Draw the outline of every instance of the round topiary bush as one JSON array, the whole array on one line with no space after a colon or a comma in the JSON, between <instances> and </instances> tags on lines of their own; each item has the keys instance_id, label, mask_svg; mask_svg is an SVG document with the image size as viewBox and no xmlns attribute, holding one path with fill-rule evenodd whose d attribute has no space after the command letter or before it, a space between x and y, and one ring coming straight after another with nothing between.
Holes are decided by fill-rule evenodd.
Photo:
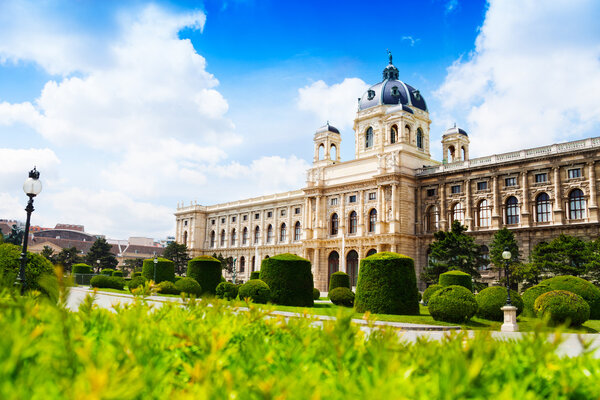
<instances>
[{"instance_id":1,"label":"round topiary bush","mask_svg":"<svg viewBox=\"0 0 600 400\"><path fill-rule=\"evenodd\" d=\"M181 294L181 292L189 294L189 295L198 296L202 293L202 289L200 284L194 279L190 277L183 277L175 282L175 287Z\"/></svg>"},{"instance_id":2,"label":"round topiary bush","mask_svg":"<svg viewBox=\"0 0 600 400\"><path fill-rule=\"evenodd\" d=\"M221 262L216 258L209 256L200 256L194 258L188 262L187 276L195 279L200 285L202 289L202 294L215 295L217 286L222 280L222 269Z\"/></svg>"},{"instance_id":3,"label":"round topiary bush","mask_svg":"<svg viewBox=\"0 0 600 400\"><path fill-rule=\"evenodd\" d=\"M365 258L361 260L355 300L355 307L357 312L369 312L379 314L418 315L419 310L417 280L414 268L414 262L412 258L392 252L380 252Z\"/></svg>"},{"instance_id":4,"label":"round topiary bush","mask_svg":"<svg viewBox=\"0 0 600 400\"><path fill-rule=\"evenodd\" d=\"M332 303L336 305L347 307L353 307L355 299L355 295L349 288L343 287L337 287L329 292L329 297Z\"/></svg>"},{"instance_id":5,"label":"round topiary bush","mask_svg":"<svg viewBox=\"0 0 600 400\"><path fill-rule=\"evenodd\" d=\"M247 298L251 299L254 303L261 303L263 304L268 302L270 298L270 289L266 283L258 279L254 279L250 280L241 286L238 293L240 299L244 300Z\"/></svg>"},{"instance_id":6,"label":"round topiary bush","mask_svg":"<svg viewBox=\"0 0 600 400\"><path fill-rule=\"evenodd\" d=\"M238 294L238 285L228 282L222 282L217 285L216 292L216 296L221 299L231 300L236 298Z\"/></svg>"},{"instance_id":7,"label":"round topiary bush","mask_svg":"<svg viewBox=\"0 0 600 400\"><path fill-rule=\"evenodd\" d=\"M471 291L462 286L456 285L444 287L433 294L429 300L429 312L435 320L456 323L463 323L467 321L475 315L478 306L475 297Z\"/></svg>"},{"instance_id":8,"label":"round topiary bush","mask_svg":"<svg viewBox=\"0 0 600 400\"><path fill-rule=\"evenodd\" d=\"M472 278L470 274L461 271L453 270L442 274L439 277L439 284L442 286L446 286L457 285L462 286L468 289L472 292L473 291Z\"/></svg>"},{"instance_id":9,"label":"round topiary bush","mask_svg":"<svg viewBox=\"0 0 600 400\"><path fill-rule=\"evenodd\" d=\"M44 257L38 254L27 252L27 261L25 271L25 284L27 290L35 289L36 290L41 290L38 281L41 276L47 274L54 275L54 267L52 263ZM21 265L20 259L21 247L8 243L0 244L0 276L6 282L15 282Z\"/></svg>"},{"instance_id":10,"label":"round topiary bush","mask_svg":"<svg viewBox=\"0 0 600 400\"><path fill-rule=\"evenodd\" d=\"M73 273L78 274L92 274L92 267L84 263L77 263L79 264L74 264L72 265L72 269Z\"/></svg>"},{"instance_id":11,"label":"round topiary bush","mask_svg":"<svg viewBox=\"0 0 600 400\"><path fill-rule=\"evenodd\" d=\"M124 272L115 270L112 274L112 276L114 276L123 277L123 273Z\"/></svg>"},{"instance_id":12,"label":"round topiary bush","mask_svg":"<svg viewBox=\"0 0 600 400\"><path fill-rule=\"evenodd\" d=\"M164 281L168 281L173 282L175 275L174 271L175 269L173 261L163 258L158 257L156 267L156 273L155 269L154 258L143 260L142 274L146 279L154 281L155 275L156 274L156 282L157 284Z\"/></svg>"},{"instance_id":13,"label":"round topiary bush","mask_svg":"<svg viewBox=\"0 0 600 400\"><path fill-rule=\"evenodd\" d=\"M336 288L339 287L345 287L350 289L350 278L348 274L340 271L337 271L332 274L330 278L329 286L328 290L331 291Z\"/></svg>"},{"instance_id":14,"label":"round topiary bush","mask_svg":"<svg viewBox=\"0 0 600 400\"><path fill-rule=\"evenodd\" d=\"M260 275L260 279L267 284L271 292L270 302L277 304L290 306L311 307L314 305L313 292L314 285L310 261L293 254L285 253L266 258L262 261Z\"/></svg>"},{"instance_id":15,"label":"round topiary bush","mask_svg":"<svg viewBox=\"0 0 600 400\"><path fill-rule=\"evenodd\" d=\"M170 281L161 281L157 286L159 293L164 294L176 294L174 295L180 294L180 292L176 287L174 283Z\"/></svg>"},{"instance_id":16,"label":"round topiary bush","mask_svg":"<svg viewBox=\"0 0 600 400\"><path fill-rule=\"evenodd\" d=\"M538 317L548 319L549 324L554 325L563 324L568 322L572 326L579 326L589 319L590 315L590 305L580 296L571 292L563 290L555 290L542 294L535 300L534 309Z\"/></svg>"},{"instance_id":17,"label":"round topiary bush","mask_svg":"<svg viewBox=\"0 0 600 400\"><path fill-rule=\"evenodd\" d=\"M320 296L320 292L317 288L313 288L313 300L319 300Z\"/></svg>"},{"instance_id":18,"label":"round topiary bush","mask_svg":"<svg viewBox=\"0 0 600 400\"><path fill-rule=\"evenodd\" d=\"M97 275L92 278L90 282L90 286L98 288L110 288L114 289L123 290L125 285L125 281L122 277L118 277L108 276L103 274L101 275Z\"/></svg>"},{"instance_id":19,"label":"round topiary bush","mask_svg":"<svg viewBox=\"0 0 600 400\"><path fill-rule=\"evenodd\" d=\"M426 290L424 291L422 299L424 304L427 305L432 295L439 290L443 288L443 286L438 284L433 284L426 288Z\"/></svg>"},{"instance_id":20,"label":"round topiary bush","mask_svg":"<svg viewBox=\"0 0 600 400\"><path fill-rule=\"evenodd\" d=\"M535 316L534 305L536 298L543 294L553 290L549 285L543 284L539 284L534 286L533 286L524 291L522 297L524 305L524 315L531 316Z\"/></svg>"},{"instance_id":21,"label":"round topiary bush","mask_svg":"<svg viewBox=\"0 0 600 400\"><path fill-rule=\"evenodd\" d=\"M576 294L582 297L587 302L590 307L590 319L600 319L600 289L590 282L581 278L567 275L565 276L557 276L543 281L539 284L544 284L549 286L554 290L565 290Z\"/></svg>"},{"instance_id":22,"label":"round topiary bush","mask_svg":"<svg viewBox=\"0 0 600 400\"><path fill-rule=\"evenodd\" d=\"M260 271L252 271L250 275L250 280L256 279L260 279Z\"/></svg>"},{"instance_id":23,"label":"round topiary bush","mask_svg":"<svg viewBox=\"0 0 600 400\"><path fill-rule=\"evenodd\" d=\"M505 287L497 286L489 287L478 293L475 297L478 307L476 315L481 318L497 321L502 321L504 317L504 312L500 309L506 305L507 297L507 292ZM521 313L524 307L522 298L516 291L510 290L511 304L517 308L517 315Z\"/></svg>"},{"instance_id":24,"label":"round topiary bush","mask_svg":"<svg viewBox=\"0 0 600 400\"><path fill-rule=\"evenodd\" d=\"M111 268L105 268L107 269L102 269L101 272L102 275L111 276L114 274L112 273L116 271L115 270Z\"/></svg>"},{"instance_id":25,"label":"round topiary bush","mask_svg":"<svg viewBox=\"0 0 600 400\"><path fill-rule=\"evenodd\" d=\"M146 278L145 278L141 276L139 276L132 278L128 283L128 289L131 291L141 286L144 286L147 281Z\"/></svg>"}]
</instances>

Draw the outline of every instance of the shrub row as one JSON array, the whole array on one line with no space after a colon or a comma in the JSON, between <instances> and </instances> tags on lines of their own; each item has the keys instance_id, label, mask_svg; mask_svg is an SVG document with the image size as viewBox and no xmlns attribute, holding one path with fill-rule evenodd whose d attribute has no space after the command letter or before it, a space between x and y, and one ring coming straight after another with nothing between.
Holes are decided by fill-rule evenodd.
<instances>
[{"instance_id":1,"label":"shrub row","mask_svg":"<svg viewBox=\"0 0 600 400\"><path fill-rule=\"evenodd\" d=\"M90 286L97 288L110 288L114 289L123 290L125 284L125 280L121 277L113 276L109 276L103 274L97 275L92 278L90 282Z\"/></svg>"}]
</instances>

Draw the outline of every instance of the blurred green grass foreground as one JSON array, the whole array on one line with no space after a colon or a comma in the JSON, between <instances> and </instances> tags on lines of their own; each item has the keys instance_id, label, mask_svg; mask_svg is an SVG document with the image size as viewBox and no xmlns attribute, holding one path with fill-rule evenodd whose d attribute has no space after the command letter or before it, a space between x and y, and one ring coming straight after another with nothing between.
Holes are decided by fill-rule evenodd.
<instances>
[{"instance_id":1,"label":"blurred green grass foreground","mask_svg":"<svg viewBox=\"0 0 600 400\"><path fill-rule=\"evenodd\" d=\"M488 332L480 332L471 340L461 333L454 334L441 341L418 340L414 343L403 342L398 332L390 329L374 329L368 335L350 323L352 312L339 312L337 320L315 327L311 318L284 319L252 306L248 312L237 311L226 303L213 299L198 301L191 299L183 306L170 303L155 309L138 296L134 304L108 310L96 307L90 295L74 313L65 308L66 293L52 300L44 296L29 294L24 297L6 291L0 293L0 399L342 399L464 399L468 398L529 399L600 399L600 361L589 351L575 357L562 357L557 354L558 341L549 341L545 334L529 334L519 341L494 341Z\"/></svg>"}]
</instances>

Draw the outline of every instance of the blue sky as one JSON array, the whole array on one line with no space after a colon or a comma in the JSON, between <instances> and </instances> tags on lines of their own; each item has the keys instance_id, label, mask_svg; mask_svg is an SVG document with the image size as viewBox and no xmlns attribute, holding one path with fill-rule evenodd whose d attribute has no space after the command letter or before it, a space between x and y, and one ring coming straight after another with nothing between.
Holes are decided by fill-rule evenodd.
<instances>
[{"instance_id":1,"label":"blue sky","mask_svg":"<svg viewBox=\"0 0 600 400\"><path fill-rule=\"evenodd\" d=\"M441 158L439 141L444 130L455 122L470 133L472 157L600 135L600 24L600 5L593 0L495 1L426 0L422 1L207 1L169 2L3 1L0 9L0 218L23 218L24 197L19 186L34 163L42 172L44 190L38 198L33 223L51 227L58 222L84 224L88 231L119 239L131 236L163 237L174 232L173 213L179 201L210 204L302 187L313 152L312 135L327 119L343 132L342 160L354 157L353 119L357 99L369 85L379 82L390 48L402 80L419 89L429 103L433 157Z\"/></svg>"}]
</instances>

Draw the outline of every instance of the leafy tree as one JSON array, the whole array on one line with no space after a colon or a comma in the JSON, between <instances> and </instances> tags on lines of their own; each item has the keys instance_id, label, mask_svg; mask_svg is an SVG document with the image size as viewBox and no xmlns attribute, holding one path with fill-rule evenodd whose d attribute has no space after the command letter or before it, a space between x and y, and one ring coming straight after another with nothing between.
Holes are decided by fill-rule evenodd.
<instances>
[{"instance_id":1,"label":"leafy tree","mask_svg":"<svg viewBox=\"0 0 600 400\"><path fill-rule=\"evenodd\" d=\"M218 255L215 253L211 256L217 259L221 262L222 269L228 272L228 273L232 273L233 271L233 257L226 257L228 258L223 257L221 253Z\"/></svg>"},{"instance_id":2,"label":"leafy tree","mask_svg":"<svg viewBox=\"0 0 600 400\"><path fill-rule=\"evenodd\" d=\"M54 250L50 247L46 245L47 246L44 246L40 254L47 259L53 263L55 263L56 256L58 255L54 254Z\"/></svg>"},{"instance_id":3,"label":"leafy tree","mask_svg":"<svg viewBox=\"0 0 600 400\"><path fill-rule=\"evenodd\" d=\"M99 270L106 268L110 268L114 269L118 265L118 261L112 252L110 251L112 247L104 238L98 238L90 248L85 258L88 265L99 268ZM95 262L100 259L100 263L99 265Z\"/></svg>"},{"instance_id":4,"label":"leafy tree","mask_svg":"<svg viewBox=\"0 0 600 400\"><path fill-rule=\"evenodd\" d=\"M176 242L170 242L166 247L163 253L163 257L172 261L175 263L175 271L178 275L182 275L185 270L186 270L188 261L190 260L188 248L185 244L180 244Z\"/></svg>"},{"instance_id":5,"label":"leafy tree","mask_svg":"<svg viewBox=\"0 0 600 400\"><path fill-rule=\"evenodd\" d=\"M577 276L585 274L590 264L592 254L588 245L582 240L578 238L562 234L549 243L543 242L538 244L533 250L531 254L531 262L541 271L549 272L555 275L572 275Z\"/></svg>"},{"instance_id":6,"label":"leafy tree","mask_svg":"<svg viewBox=\"0 0 600 400\"><path fill-rule=\"evenodd\" d=\"M600 238L597 238L595 241L591 241L586 244L588 248L588 254L589 258L586 267L586 275L588 275L596 280L600 280Z\"/></svg>"},{"instance_id":7,"label":"leafy tree","mask_svg":"<svg viewBox=\"0 0 600 400\"><path fill-rule=\"evenodd\" d=\"M69 248L65 248L60 251L54 258L55 263L63 266L65 272L70 272L73 264L82 263L83 261L83 257L81 257L79 252L74 246Z\"/></svg>"},{"instance_id":8,"label":"leafy tree","mask_svg":"<svg viewBox=\"0 0 600 400\"><path fill-rule=\"evenodd\" d=\"M125 268L129 269L133 272L140 272L142 271L143 263L143 259L139 259L135 258L137 259L130 259L124 260L123 271L124 272L125 272Z\"/></svg>"},{"instance_id":9,"label":"leafy tree","mask_svg":"<svg viewBox=\"0 0 600 400\"><path fill-rule=\"evenodd\" d=\"M535 285L539 283L543 279L541 271L536 264L532 263L522 263L518 262L509 265L511 275L511 288L521 282L524 283L524 287L527 288Z\"/></svg>"},{"instance_id":10,"label":"leafy tree","mask_svg":"<svg viewBox=\"0 0 600 400\"><path fill-rule=\"evenodd\" d=\"M452 270L460 270L469 274L475 277L479 277L478 268L486 264L486 261L480 251L480 246L475 243L473 238L465 234L466 228L458 221L454 221L450 231L439 231L434 234L435 241L429 246L430 254L430 262L424 273L422 274L421 279L427 282L437 282L440 274Z\"/></svg>"}]
</instances>

